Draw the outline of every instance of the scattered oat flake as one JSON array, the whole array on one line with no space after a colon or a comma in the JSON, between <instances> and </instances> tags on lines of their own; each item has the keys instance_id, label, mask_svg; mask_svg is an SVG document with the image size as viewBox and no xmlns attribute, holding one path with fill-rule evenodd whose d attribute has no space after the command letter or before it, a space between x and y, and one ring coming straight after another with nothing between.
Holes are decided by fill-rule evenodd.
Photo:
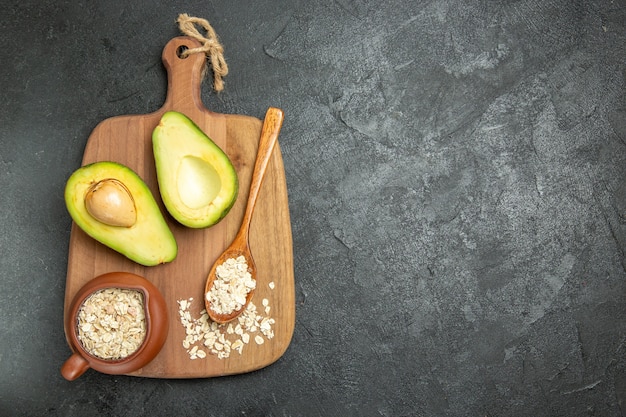
<instances>
[{"instance_id":1,"label":"scattered oat flake","mask_svg":"<svg viewBox=\"0 0 626 417\"><path fill-rule=\"evenodd\" d=\"M244 355L244 346L249 344L250 338L254 337L256 344L260 345L274 336L272 328L276 321L267 315L269 311L269 300L262 299L266 316L261 315L251 301L236 321L225 324L219 324L210 320L205 310L201 310L199 319L192 317L190 310L193 298L184 300L178 300L180 322L185 330L185 336L182 343L191 360L202 359L211 354L221 360L229 358L233 351Z\"/></svg>"},{"instance_id":2,"label":"scattered oat flake","mask_svg":"<svg viewBox=\"0 0 626 417\"><path fill-rule=\"evenodd\" d=\"M273 290L275 288L275 284L272 280L271 283L270 281L268 285L269 287L269 288Z\"/></svg>"},{"instance_id":3,"label":"scattered oat flake","mask_svg":"<svg viewBox=\"0 0 626 417\"><path fill-rule=\"evenodd\" d=\"M238 339L232 344L231 348L239 352L239 354L242 354L243 346L244 344L241 339Z\"/></svg>"}]
</instances>

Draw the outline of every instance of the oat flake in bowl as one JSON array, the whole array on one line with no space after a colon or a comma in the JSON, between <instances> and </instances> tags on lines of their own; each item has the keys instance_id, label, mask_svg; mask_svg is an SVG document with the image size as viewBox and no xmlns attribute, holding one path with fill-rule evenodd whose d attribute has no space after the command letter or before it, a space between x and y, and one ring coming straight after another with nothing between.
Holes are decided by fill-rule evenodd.
<instances>
[{"instance_id":1,"label":"oat flake in bowl","mask_svg":"<svg viewBox=\"0 0 626 417\"><path fill-rule=\"evenodd\" d=\"M146 336L146 325L143 295L140 291L120 288L105 288L95 292L86 298L79 310L77 317L77 336L84 349L90 354L104 360L117 360L124 359L138 350Z\"/></svg>"}]
</instances>

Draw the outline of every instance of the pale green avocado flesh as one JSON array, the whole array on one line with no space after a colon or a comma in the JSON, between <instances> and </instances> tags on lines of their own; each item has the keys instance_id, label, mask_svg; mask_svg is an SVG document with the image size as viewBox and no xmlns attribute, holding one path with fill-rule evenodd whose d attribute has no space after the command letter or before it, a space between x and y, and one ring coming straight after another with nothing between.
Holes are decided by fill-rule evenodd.
<instances>
[{"instance_id":1,"label":"pale green avocado flesh","mask_svg":"<svg viewBox=\"0 0 626 417\"><path fill-rule=\"evenodd\" d=\"M96 240L139 264L146 266L152 266L169 262L175 259L177 252L177 243L162 214L150 190L141 178L129 168L116 162L103 161L83 166L74 172L67 181L65 189L65 199L67 210L74 221L83 231ZM100 221L89 212L86 202L86 197L94 184L111 179L116 180L123 184L130 194L135 207L136 217L134 224L128 227L124 226L113 226Z\"/></svg>"},{"instance_id":2,"label":"pale green avocado flesh","mask_svg":"<svg viewBox=\"0 0 626 417\"><path fill-rule=\"evenodd\" d=\"M165 206L171 216L184 226L195 228L204 228L216 224L229 212L236 200L238 192L238 179L236 171L228 156L190 119L182 113L171 111L163 115L152 136L153 149L160 193Z\"/></svg>"}]
</instances>

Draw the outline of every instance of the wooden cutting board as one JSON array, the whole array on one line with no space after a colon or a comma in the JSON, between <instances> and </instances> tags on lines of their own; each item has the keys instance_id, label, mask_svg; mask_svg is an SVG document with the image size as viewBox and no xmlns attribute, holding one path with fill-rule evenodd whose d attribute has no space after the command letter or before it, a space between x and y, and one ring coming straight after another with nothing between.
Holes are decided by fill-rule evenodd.
<instances>
[{"instance_id":1,"label":"wooden cutting board","mask_svg":"<svg viewBox=\"0 0 626 417\"><path fill-rule=\"evenodd\" d=\"M76 292L89 280L105 272L124 271L144 276L159 288L166 300L170 325L168 337L159 355L145 367L130 375L160 378L201 378L249 372L271 364L281 357L289 345L295 325L295 296L291 231L285 174L279 146L275 146L257 202L250 229L250 244L258 270L257 289L252 300L264 317L274 318L274 337L261 344L254 343L254 334L241 353L233 352L228 358L220 359L215 355L192 360L183 343L186 333L179 317L179 300L193 299L189 312L192 318L199 318L204 305L203 292L206 278L212 264L233 239L242 221L262 125L261 120L250 116L219 114L210 111L202 104L200 87L206 59L203 54L194 54L184 58L179 57L180 48L194 48L201 45L192 38L180 37L171 40L164 48L162 58L168 74L168 93L163 107L152 114L120 116L104 120L94 129L87 142L82 163L86 164L98 161L115 161L128 166L140 175L152 191L177 240L179 250L177 258L172 263L151 267L140 266L94 240L73 223L70 238L65 299L65 315ZM151 134L163 113L170 110L179 111L192 119L230 158L238 173L240 188L237 201L227 216L215 226L205 229L189 229L178 224L166 212L159 195L151 141ZM271 310L266 315L261 304L267 298Z\"/></svg>"}]
</instances>

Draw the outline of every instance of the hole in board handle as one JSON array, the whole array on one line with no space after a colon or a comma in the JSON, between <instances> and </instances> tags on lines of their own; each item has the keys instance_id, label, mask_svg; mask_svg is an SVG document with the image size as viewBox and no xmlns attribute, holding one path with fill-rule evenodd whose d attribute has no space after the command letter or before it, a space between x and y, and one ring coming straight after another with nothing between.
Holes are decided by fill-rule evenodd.
<instances>
[{"instance_id":1,"label":"hole in board handle","mask_svg":"<svg viewBox=\"0 0 626 417\"><path fill-rule=\"evenodd\" d=\"M182 45L178 47L176 51L177 56L181 59L185 59L189 56L183 54L190 48L186 47L188 46Z\"/></svg>"}]
</instances>

